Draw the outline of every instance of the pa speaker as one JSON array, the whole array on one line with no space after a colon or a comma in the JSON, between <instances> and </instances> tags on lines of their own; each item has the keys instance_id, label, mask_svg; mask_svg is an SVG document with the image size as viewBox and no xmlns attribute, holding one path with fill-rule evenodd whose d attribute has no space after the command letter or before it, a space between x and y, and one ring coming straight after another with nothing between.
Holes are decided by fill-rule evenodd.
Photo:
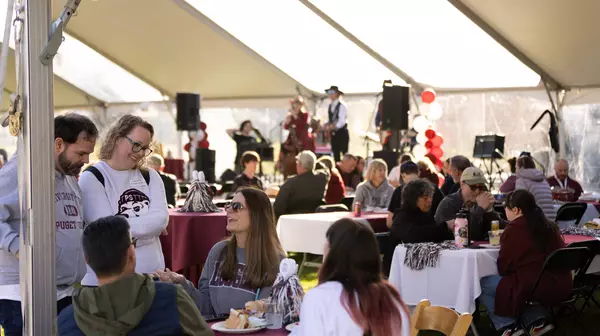
<instances>
[{"instance_id":1,"label":"pa speaker","mask_svg":"<svg viewBox=\"0 0 600 336\"><path fill-rule=\"evenodd\" d=\"M382 109L382 129L387 130L408 130L409 128L408 122L409 102L409 87L397 86L384 86L383 90Z\"/></svg>"},{"instance_id":2,"label":"pa speaker","mask_svg":"<svg viewBox=\"0 0 600 336\"><path fill-rule=\"evenodd\" d=\"M503 158L505 140L505 136L493 135L483 135L481 136L476 136L475 140L473 156L475 158L491 158L498 159Z\"/></svg>"},{"instance_id":3,"label":"pa speaker","mask_svg":"<svg viewBox=\"0 0 600 336\"><path fill-rule=\"evenodd\" d=\"M177 126L177 130L182 131L194 131L200 129L200 95L192 93L177 93L176 98L177 115L176 122Z\"/></svg>"},{"instance_id":4,"label":"pa speaker","mask_svg":"<svg viewBox=\"0 0 600 336\"><path fill-rule=\"evenodd\" d=\"M216 179L215 174L215 166L216 152L213 150L201 148L196 149L195 164L195 170L203 172L208 183L215 183Z\"/></svg>"}]
</instances>

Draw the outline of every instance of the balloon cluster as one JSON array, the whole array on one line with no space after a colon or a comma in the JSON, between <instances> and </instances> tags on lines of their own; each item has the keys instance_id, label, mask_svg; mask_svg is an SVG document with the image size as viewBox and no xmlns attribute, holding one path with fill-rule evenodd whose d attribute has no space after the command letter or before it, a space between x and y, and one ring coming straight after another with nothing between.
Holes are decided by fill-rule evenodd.
<instances>
[{"instance_id":1,"label":"balloon cluster","mask_svg":"<svg viewBox=\"0 0 600 336\"><path fill-rule=\"evenodd\" d=\"M208 149L210 145L209 141L207 139L208 135L206 131L207 126L204 122L200 122L200 129L197 131L190 131L188 135L190 141L184 146L184 150L189 153L191 159L195 159L196 149L199 148L203 148Z\"/></svg>"},{"instance_id":2,"label":"balloon cluster","mask_svg":"<svg viewBox=\"0 0 600 336\"><path fill-rule=\"evenodd\" d=\"M424 104L422 107L422 114L416 116L413 120L413 128L417 133L416 137L417 145L413 146L412 153L416 158L427 157L435 164L441 167L444 163L440 160L444 153L441 147L444 141L442 136L434 130L432 122L440 119L443 113L441 105L435 101L436 95L434 89L425 89L421 95L421 99Z\"/></svg>"}]
</instances>

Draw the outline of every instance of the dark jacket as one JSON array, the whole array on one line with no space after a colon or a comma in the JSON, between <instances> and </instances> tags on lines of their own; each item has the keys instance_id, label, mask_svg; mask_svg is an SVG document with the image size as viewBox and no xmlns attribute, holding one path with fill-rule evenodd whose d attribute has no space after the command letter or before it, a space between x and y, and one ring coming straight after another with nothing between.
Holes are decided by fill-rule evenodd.
<instances>
[{"instance_id":1,"label":"dark jacket","mask_svg":"<svg viewBox=\"0 0 600 336\"><path fill-rule=\"evenodd\" d=\"M445 177L444 183L440 189L441 191L444 195L448 195L459 190L454 185L459 186L459 184L455 183L451 175L447 174ZM451 190L455 189L454 190L454 191Z\"/></svg>"},{"instance_id":2,"label":"dark jacket","mask_svg":"<svg viewBox=\"0 0 600 336\"><path fill-rule=\"evenodd\" d=\"M567 179L567 188L573 189L574 193L574 201L577 201L583 193L583 189L579 182L575 181L569 177ZM550 176L547 180L551 188L554 187L561 187L560 183L555 176Z\"/></svg>"},{"instance_id":3,"label":"dark jacket","mask_svg":"<svg viewBox=\"0 0 600 336\"><path fill-rule=\"evenodd\" d=\"M213 335L196 306L184 289L174 284L155 282L148 276L133 274L106 285L98 287L84 287L73 298L73 304L62 311L58 317L58 327L59 335L63 336L130 335L128 336L142 335L146 336L153 335L193 335L204 336Z\"/></svg>"},{"instance_id":4,"label":"dark jacket","mask_svg":"<svg viewBox=\"0 0 600 336\"><path fill-rule=\"evenodd\" d=\"M236 192L239 188L244 187L253 187L258 189L263 190L263 185L261 181L255 176L253 178L249 178L248 176L243 173L241 173L234 179L232 189L232 193Z\"/></svg>"},{"instance_id":5,"label":"dark jacket","mask_svg":"<svg viewBox=\"0 0 600 336\"><path fill-rule=\"evenodd\" d=\"M176 197L178 193L178 186L175 175L167 174L157 171L162 180L164 185L167 202L167 204L176 207Z\"/></svg>"},{"instance_id":6,"label":"dark jacket","mask_svg":"<svg viewBox=\"0 0 600 336\"><path fill-rule=\"evenodd\" d=\"M281 187L277 195L273 205L276 218L285 214L313 213L318 206L325 204L324 199L325 194L330 175L328 171L319 169L312 172L307 172L296 176L286 181Z\"/></svg>"},{"instance_id":7,"label":"dark jacket","mask_svg":"<svg viewBox=\"0 0 600 336\"><path fill-rule=\"evenodd\" d=\"M501 227L503 227L504 222L501 218L493 209L493 208L487 211L483 209L476 204L469 204L465 205L462 196L460 189L458 192L446 196L439 205L435 215L435 221L438 223L444 223L450 220L456 219L456 216L463 207L469 212L468 220L471 240L487 240L488 233L491 229L491 222L495 220L499 221Z\"/></svg>"},{"instance_id":8,"label":"dark jacket","mask_svg":"<svg viewBox=\"0 0 600 336\"><path fill-rule=\"evenodd\" d=\"M437 224L434 218L431 214L422 212L418 209L400 209L394 218L391 230L392 237L397 241L404 243L439 242L453 239L453 235L449 230L445 223Z\"/></svg>"},{"instance_id":9,"label":"dark jacket","mask_svg":"<svg viewBox=\"0 0 600 336\"><path fill-rule=\"evenodd\" d=\"M400 209L402 204L402 195L403 185L401 185L395 189L393 194L388 209L389 212L395 215ZM435 190L433 196L432 205L429 213L434 216L440 203L443 200L444 196L441 191L437 186L434 186Z\"/></svg>"},{"instance_id":10,"label":"dark jacket","mask_svg":"<svg viewBox=\"0 0 600 336\"><path fill-rule=\"evenodd\" d=\"M557 235L553 241L549 243L547 250L543 252L538 249L534 242L524 217L519 217L508 225L501 236L499 257L497 261L499 273L502 277L496 290L495 303L495 313L501 316L515 316L523 309L525 302L529 298L530 292L537 278L541 271L546 257L555 250L565 246L563 239ZM532 299L543 304L550 304L557 303L565 299L570 295L572 287L572 280L570 272L557 274L546 273L537 288Z\"/></svg>"}]
</instances>

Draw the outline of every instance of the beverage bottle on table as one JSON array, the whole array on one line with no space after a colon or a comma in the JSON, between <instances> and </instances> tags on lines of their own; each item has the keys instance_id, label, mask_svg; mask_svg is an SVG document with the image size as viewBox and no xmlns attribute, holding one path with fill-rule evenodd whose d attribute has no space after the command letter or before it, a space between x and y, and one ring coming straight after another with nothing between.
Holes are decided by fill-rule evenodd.
<instances>
[{"instance_id":1,"label":"beverage bottle on table","mask_svg":"<svg viewBox=\"0 0 600 336\"><path fill-rule=\"evenodd\" d=\"M500 227L499 229L499 221L495 220L491 222L491 231L499 231Z\"/></svg>"},{"instance_id":2,"label":"beverage bottle on table","mask_svg":"<svg viewBox=\"0 0 600 336\"><path fill-rule=\"evenodd\" d=\"M359 202L355 202L354 205L353 213L354 217L360 217L361 215L361 205L363 205Z\"/></svg>"},{"instance_id":3,"label":"beverage bottle on table","mask_svg":"<svg viewBox=\"0 0 600 336\"><path fill-rule=\"evenodd\" d=\"M468 227L467 213L461 210L457 215L455 222L454 231L455 242L456 246L460 248L467 247L469 242Z\"/></svg>"}]
</instances>

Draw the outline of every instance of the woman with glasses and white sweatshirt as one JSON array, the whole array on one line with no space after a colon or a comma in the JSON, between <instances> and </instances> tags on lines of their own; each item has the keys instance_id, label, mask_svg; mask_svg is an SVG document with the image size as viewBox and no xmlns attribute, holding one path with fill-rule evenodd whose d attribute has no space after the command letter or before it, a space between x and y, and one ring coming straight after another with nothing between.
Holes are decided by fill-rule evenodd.
<instances>
[{"instance_id":1,"label":"woman with glasses and white sweatshirt","mask_svg":"<svg viewBox=\"0 0 600 336\"><path fill-rule=\"evenodd\" d=\"M83 197L85 222L89 223L105 216L116 215L126 217L130 225L132 237L136 243L136 273L152 273L158 269L163 270L165 266L159 235L166 229L168 222L168 207L163 182L155 170L144 167L145 159L152 151L150 147L154 134L153 126L139 117L126 114L110 127L103 141L99 156L101 161L85 170L81 176L79 182ZM98 282L94 272L89 268L82 282L83 286L97 286Z\"/></svg>"}]
</instances>

